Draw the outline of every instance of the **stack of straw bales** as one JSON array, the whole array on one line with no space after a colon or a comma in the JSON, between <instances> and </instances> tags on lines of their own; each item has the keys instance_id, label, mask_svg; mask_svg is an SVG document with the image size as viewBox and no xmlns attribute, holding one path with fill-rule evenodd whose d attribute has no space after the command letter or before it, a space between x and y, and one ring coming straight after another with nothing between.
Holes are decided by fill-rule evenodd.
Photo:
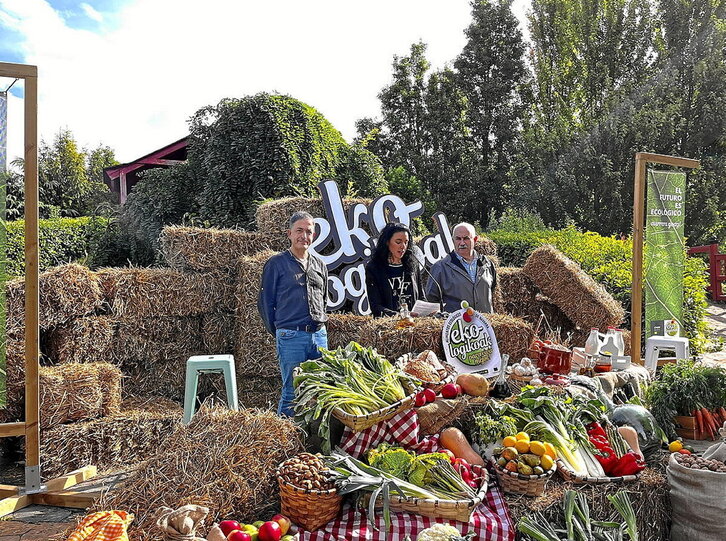
<instances>
[{"instance_id":1,"label":"stack of straw bales","mask_svg":"<svg viewBox=\"0 0 726 541\"><path fill-rule=\"evenodd\" d=\"M616 326L624 320L625 314L622 305L611 296L606 290L583 271L579 265L568 258L551 245L546 245L538 248L529 256L522 271L567 317L576 326L582 329L588 329L592 327L603 328L610 326Z\"/></svg>"},{"instance_id":2,"label":"stack of straw bales","mask_svg":"<svg viewBox=\"0 0 726 541\"><path fill-rule=\"evenodd\" d=\"M96 510L107 509L123 509L135 514L136 518L129 532L130 538L140 541L158 540L158 532L155 528L155 511L163 506L174 509L191 502L211 508L207 524L231 517L248 523L271 514L279 508L279 493L275 476L276 465L302 450L300 432L290 420L280 418L272 413L255 410L230 411L225 409L203 408L195 416L190 424L179 428L159 446L157 451L125 482L95 505Z\"/></svg>"},{"instance_id":3,"label":"stack of straw bales","mask_svg":"<svg viewBox=\"0 0 726 541\"><path fill-rule=\"evenodd\" d=\"M182 410L176 403L160 398L145 402L131 400L124 402L119 412L99 418L81 422L57 425L41 432L41 444L40 453L43 458L43 479L50 479L90 464L96 465L101 471L125 469L142 461L153 455L164 441L180 424L182 417Z\"/></svg>"},{"instance_id":4,"label":"stack of straw bales","mask_svg":"<svg viewBox=\"0 0 726 541\"><path fill-rule=\"evenodd\" d=\"M39 374L40 416L41 429L46 429L57 425L75 421L88 420L119 413L121 401L121 373L119 369L107 363L92 363L86 364L71 363L52 367L40 367Z\"/></svg>"}]
</instances>

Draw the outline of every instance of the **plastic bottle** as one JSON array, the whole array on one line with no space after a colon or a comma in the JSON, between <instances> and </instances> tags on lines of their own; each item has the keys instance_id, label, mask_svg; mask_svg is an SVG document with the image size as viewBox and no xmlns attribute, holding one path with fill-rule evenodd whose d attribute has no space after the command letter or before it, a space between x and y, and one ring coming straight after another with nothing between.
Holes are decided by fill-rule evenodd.
<instances>
[{"instance_id":1,"label":"plastic bottle","mask_svg":"<svg viewBox=\"0 0 726 541\"><path fill-rule=\"evenodd\" d=\"M600 347L599 353L601 354L606 352L612 355L620 355L619 350L617 343L617 339L614 327L608 327L605 337Z\"/></svg>"},{"instance_id":2,"label":"plastic bottle","mask_svg":"<svg viewBox=\"0 0 726 541\"><path fill-rule=\"evenodd\" d=\"M622 329L617 329L617 327L614 331L615 340L615 344L618 349L617 355L622 357L625 353L625 346Z\"/></svg>"},{"instance_id":3,"label":"plastic bottle","mask_svg":"<svg viewBox=\"0 0 726 541\"><path fill-rule=\"evenodd\" d=\"M591 328L590 333L585 343L584 349L587 356L591 357L598 354L600 349L601 343L599 336L599 332L597 328Z\"/></svg>"}]
</instances>

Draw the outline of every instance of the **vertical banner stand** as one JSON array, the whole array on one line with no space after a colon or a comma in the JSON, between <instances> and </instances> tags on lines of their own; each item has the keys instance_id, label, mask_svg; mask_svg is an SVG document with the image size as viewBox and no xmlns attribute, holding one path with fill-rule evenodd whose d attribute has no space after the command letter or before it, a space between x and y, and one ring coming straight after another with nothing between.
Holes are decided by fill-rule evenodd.
<instances>
[{"instance_id":1,"label":"vertical banner stand","mask_svg":"<svg viewBox=\"0 0 726 541\"><path fill-rule=\"evenodd\" d=\"M39 255L38 232L38 184L37 107L38 89L37 66L0 62L0 77L23 79L25 83L24 108L24 176L25 198L25 405L25 421L0 424L0 438L25 436L25 486L0 485L0 517L33 504L38 504L64 507L87 508L100 495L96 492L77 492L66 490L74 485L96 475L96 466L87 466L41 485L40 443L39 438Z\"/></svg>"},{"instance_id":2,"label":"vertical banner stand","mask_svg":"<svg viewBox=\"0 0 726 541\"><path fill-rule=\"evenodd\" d=\"M633 247L632 270L631 309L631 357L633 362L642 364L641 352L642 324L643 314L642 310L643 290L643 249L645 218L645 189L647 164L651 163L691 169L698 168L701 163L697 160L679 157L640 152L635 155L634 195L633 218Z\"/></svg>"}]
</instances>

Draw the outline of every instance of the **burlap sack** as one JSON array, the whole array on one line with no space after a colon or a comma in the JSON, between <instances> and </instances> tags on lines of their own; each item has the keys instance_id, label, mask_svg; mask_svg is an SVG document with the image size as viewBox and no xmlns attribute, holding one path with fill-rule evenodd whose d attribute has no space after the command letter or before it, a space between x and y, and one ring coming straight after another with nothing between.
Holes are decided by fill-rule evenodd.
<instances>
[{"instance_id":1,"label":"burlap sack","mask_svg":"<svg viewBox=\"0 0 726 541\"><path fill-rule=\"evenodd\" d=\"M449 399L437 398L435 401L418 408L417 409L421 435L430 435L437 434L444 428L452 425L454 421L458 419L467 407L468 401L466 397L462 396L454 399Z\"/></svg>"},{"instance_id":2,"label":"burlap sack","mask_svg":"<svg viewBox=\"0 0 726 541\"><path fill-rule=\"evenodd\" d=\"M726 522L723 515L726 510L726 473L715 472L684 467L675 460L675 455L671 455L667 469L672 513L671 541L723 541L726 537Z\"/></svg>"},{"instance_id":3,"label":"burlap sack","mask_svg":"<svg viewBox=\"0 0 726 541\"><path fill-rule=\"evenodd\" d=\"M197 536L196 533L197 528L201 526L209 512L209 508L192 504L183 506L175 510L167 507L160 508L158 512L157 526L161 531L164 540L169 541L205 541L205 539Z\"/></svg>"}]
</instances>

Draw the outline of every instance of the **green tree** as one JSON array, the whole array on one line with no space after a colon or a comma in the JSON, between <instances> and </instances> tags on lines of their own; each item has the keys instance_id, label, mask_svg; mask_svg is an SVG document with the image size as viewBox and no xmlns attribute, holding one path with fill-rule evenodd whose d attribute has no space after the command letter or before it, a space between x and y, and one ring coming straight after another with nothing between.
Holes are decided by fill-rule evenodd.
<instances>
[{"instance_id":1,"label":"green tree","mask_svg":"<svg viewBox=\"0 0 726 541\"><path fill-rule=\"evenodd\" d=\"M58 132L51 146L42 140L39 149L38 166L39 200L50 212L65 216L92 215L99 203L110 200L109 188L101 181L103 167L117 163L113 155L113 151L107 147L100 147L90 152L80 150L70 130L64 128Z\"/></svg>"},{"instance_id":2,"label":"green tree","mask_svg":"<svg viewBox=\"0 0 726 541\"><path fill-rule=\"evenodd\" d=\"M464 151L468 156L466 165L476 171L469 188L469 206L464 214L486 226L494 211L500 212L504 209L509 175L521 130L525 106L523 98L529 77L524 60L525 47L517 19L511 11L512 0L479 0L472 3L472 22L466 30L467 42L454 64L456 69L458 86L466 99L466 124L469 129L473 149Z\"/></svg>"}]
</instances>

